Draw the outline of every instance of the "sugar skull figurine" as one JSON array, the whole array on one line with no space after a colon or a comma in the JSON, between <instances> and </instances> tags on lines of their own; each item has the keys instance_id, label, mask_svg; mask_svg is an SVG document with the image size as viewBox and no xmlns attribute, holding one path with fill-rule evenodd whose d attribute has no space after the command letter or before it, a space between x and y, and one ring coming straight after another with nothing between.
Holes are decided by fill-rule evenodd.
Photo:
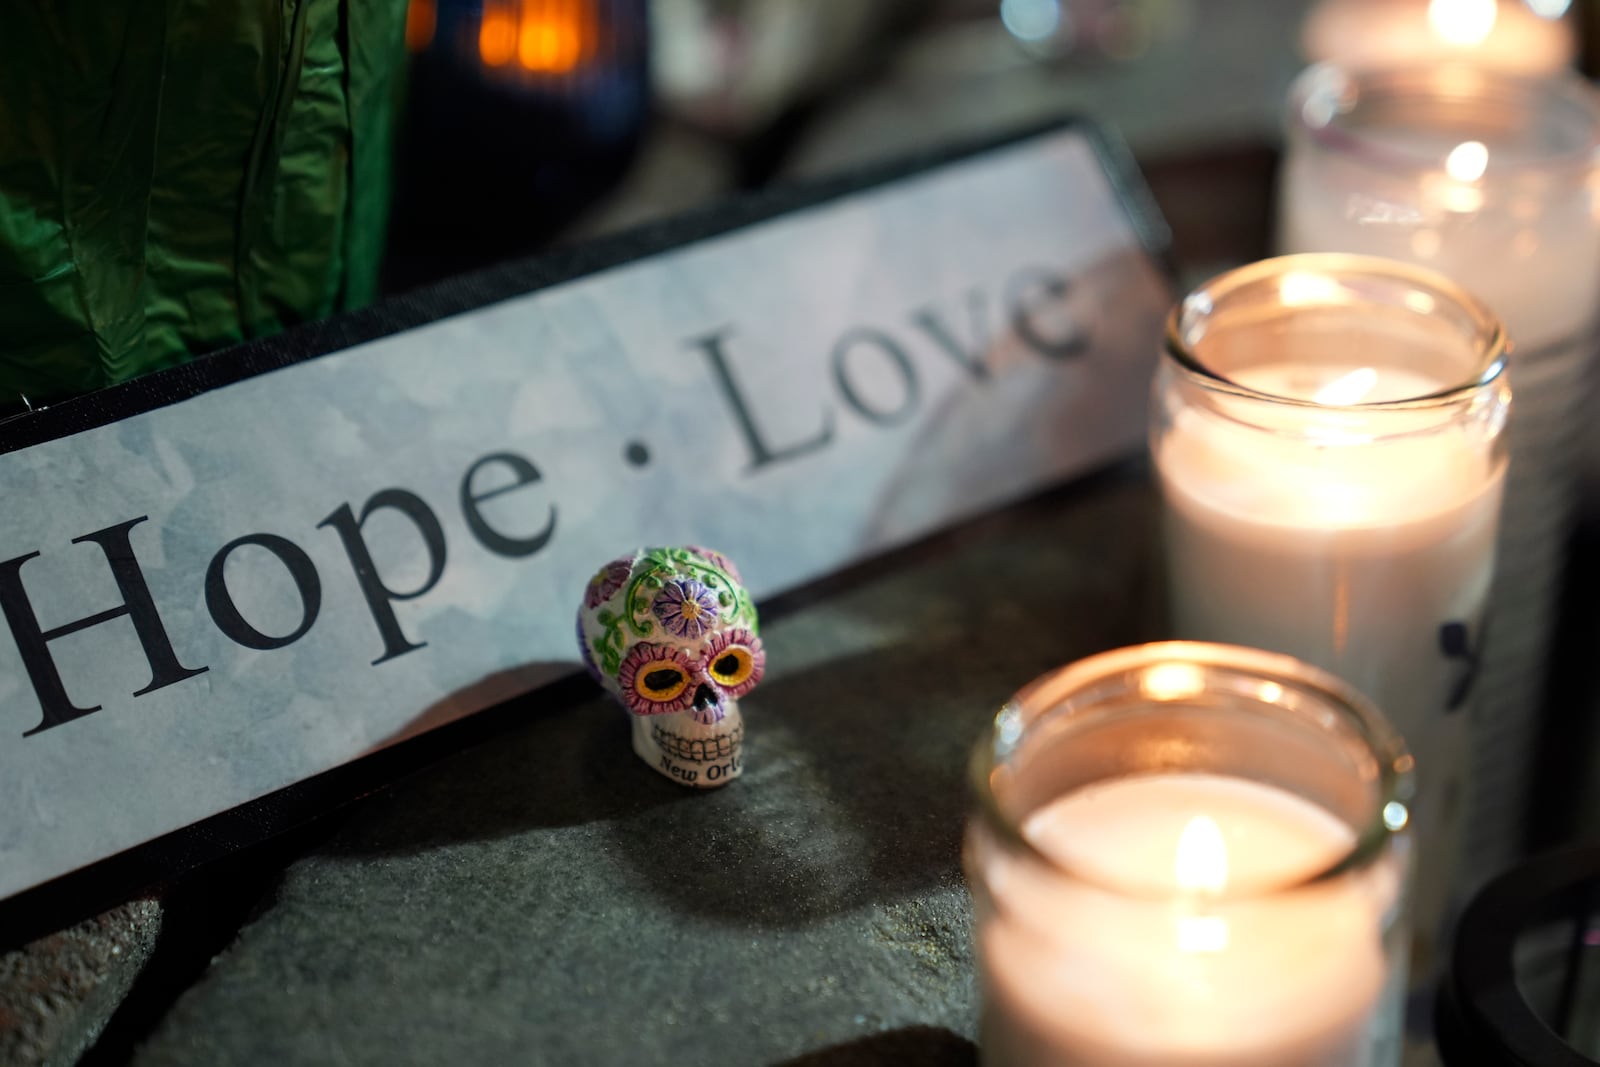
<instances>
[{"instance_id":1,"label":"sugar skull figurine","mask_svg":"<svg viewBox=\"0 0 1600 1067\"><path fill-rule=\"evenodd\" d=\"M734 565L720 554L702 547L642 549L607 564L590 580L578 618L578 637L585 665L600 684L623 704L632 719L632 742L635 753L658 772L682 784L705 789L724 785L741 774L743 726L737 701L761 682L765 659L755 609Z\"/></svg>"}]
</instances>

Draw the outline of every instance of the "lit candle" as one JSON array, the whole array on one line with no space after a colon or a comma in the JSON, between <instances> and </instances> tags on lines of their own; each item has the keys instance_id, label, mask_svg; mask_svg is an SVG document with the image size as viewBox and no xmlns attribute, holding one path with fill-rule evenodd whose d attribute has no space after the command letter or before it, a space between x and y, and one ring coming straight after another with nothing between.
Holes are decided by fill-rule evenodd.
<instances>
[{"instance_id":1,"label":"lit candle","mask_svg":"<svg viewBox=\"0 0 1600 1067\"><path fill-rule=\"evenodd\" d=\"M1302 38L1304 53L1315 62L1331 61L1351 66L1379 66L1397 63L1428 64L1457 61L1527 73L1546 73L1570 66L1577 52L1577 36L1571 20L1565 17L1571 0L1326 0L1322 0L1307 17Z\"/></svg>"},{"instance_id":2,"label":"lit candle","mask_svg":"<svg viewBox=\"0 0 1600 1067\"><path fill-rule=\"evenodd\" d=\"M1502 339L1493 316L1443 279L1400 265L1358 257L1306 256L1269 261L1222 276L1187 298L1168 331L1173 351L1158 375L1154 457L1167 506L1166 527L1174 631L1182 636L1274 649L1330 669L1371 695L1391 716L1419 754L1425 790L1447 760L1446 710L1458 704L1470 676L1492 572L1505 459L1497 443L1508 403L1499 372Z\"/></svg>"},{"instance_id":3,"label":"lit candle","mask_svg":"<svg viewBox=\"0 0 1600 1067\"><path fill-rule=\"evenodd\" d=\"M1168 644L1105 653L1035 683L1000 715L993 753L980 751L978 789L992 805L969 833L967 866L980 907L978 941L984 984L983 1059L998 1066L1325 1067L1395 1063L1400 959L1392 924L1404 868L1403 851L1389 837L1404 824L1404 808L1395 798L1408 760L1374 712L1340 683L1285 658L1227 647ZM1134 756L1129 769L1095 759L1100 750ZM1357 739L1371 727L1377 750Z\"/></svg>"},{"instance_id":4,"label":"lit candle","mask_svg":"<svg viewBox=\"0 0 1600 1067\"><path fill-rule=\"evenodd\" d=\"M1475 713L1473 810L1467 813L1469 864L1482 874L1509 859L1521 839L1546 661L1577 488L1576 460L1600 313L1600 173L1600 112L1591 89L1571 74L1535 80L1458 68L1420 68L1350 72L1321 66L1303 73L1292 95L1289 145L1281 185L1279 247L1288 252L1336 251L1378 255L1438 270L1481 299L1503 320L1515 346L1508 377L1517 401L1509 439L1511 459L1492 602L1494 622Z\"/></svg>"},{"instance_id":5,"label":"lit candle","mask_svg":"<svg viewBox=\"0 0 1600 1067\"><path fill-rule=\"evenodd\" d=\"M1290 144L1283 175L1278 240L1282 252L1351 252L1409 261L1441 272L1489 304L1525 353L1567 340L1591 327L1600 304L1600 208L1596 204L1600 112L1591 90L1575 77L1530 80L1457 68L1355 72L1324 66L1305 71L1295 85L1290 104Z\"/></svg>"},{"instance_id":6,"label":"lit candle","mask_svg":"<svg viewBox=\"0 0 1600 1067\"><path fill-rule=\"evenodd\" d=\"M1332 865L1354 846L1351 830L1319 808L1284 791L1240 779L1204 774L1140 776L1092 786L1063 797L1029 817L1023 831L1037 849L1113 892L1070 883L1040 888L1032 904L1054 913L1053 935L1073 948L1063 957L1024 924L993 924L985 931L988 989L1008 1028L996 1041L1051 1049L1056 1056L1016 1057L1018 1063L1291 1064L1355 1063L1386 976L1373 900L1358 892L1313 894L1314 902L1240 909L1216 904L1232 873L1269 886L1291 884ZM1151 916L1142 901L1129 905L1118 892L1171 896L1166 916ZM1095 1005L1106 989L1116 990L1114 1005Z\"/></svg>"},{"instance_id":7,"label":"lit candle","mask_svg":"<svg viewBox=\"0 0 1600 1067\"><path fill-rule=\"evenodd\" d=\"M1461 788L1467 762L1466 705L1484 656L1484 622L1494 571L1506 454L1503 432L1510 404L1503 367L1504 335L1488 310L1441 276L1390 260L1338 255L1302 255L1267 261L1222 276L1188 296L1168 326L1168 356L1158 369L1152 449L1164 496L1173 626L1178 635L1283 651L1341 675L1378 701L1406 735L1419 761L1416 823L1423 851L1416 915L1424 958L1443 916L1457 864Z\"/></svg>"},{"instance_id":8,"label":"lit candle","mask_svg":"<svg viewBox=\"0 0 1600 1067\"><path fill-rule=\"evenodd\" d=\"M1330 414L1296 409L1298 436L1289 439L1236 421L1245 404L1224 402L1220 411L1180 411L1156 458L1165 494L1175 633L1282 650L1339 671L1387 704L1422 752L1429 752L1432 714L1448 707L1450 686L1463 670L1439 649L1440 627L1459 620L1475 635L1490 586L1501 480L1497 465L1469 427L1448 427L1417 439L1395 430L1392 440L1376 443ZM1307 396L1291 386L1303 368L1281 363L1234 375L1238 383L1274 396ZM1400 388L1399 397L1427 396L1446 383L1388 370L1382 384ZM1350 379L1334 368L1331 381L1311 397Z\"/></svg>"}]
</instances>

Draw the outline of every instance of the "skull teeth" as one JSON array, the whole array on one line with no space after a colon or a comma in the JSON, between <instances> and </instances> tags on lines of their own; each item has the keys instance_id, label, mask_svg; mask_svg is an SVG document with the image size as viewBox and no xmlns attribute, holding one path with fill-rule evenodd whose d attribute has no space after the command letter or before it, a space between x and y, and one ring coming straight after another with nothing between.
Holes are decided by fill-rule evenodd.
<instances>
[{"instance_id":1,"label":"skull teeth","mask_svg":"<svg viewBox=\"0 0 1600 1067\"><path fill-rule=\"evenodd\" d=\"M732 758L742 742L743 729L742 724L736 725L731 731L703 738L691 738L671 733L658 724L652 724L652 740L662 752L673 759L685 762L711 762Z\"/></svg>"}]
</instances>

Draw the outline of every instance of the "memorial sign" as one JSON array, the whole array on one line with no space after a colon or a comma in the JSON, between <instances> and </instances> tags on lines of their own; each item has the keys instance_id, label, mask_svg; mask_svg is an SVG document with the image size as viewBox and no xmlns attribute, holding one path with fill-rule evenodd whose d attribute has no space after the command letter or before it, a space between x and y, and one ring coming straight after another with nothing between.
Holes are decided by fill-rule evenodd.
<instances>
[{"instance_id":1,"label":"memorial sign","mask_svg":"<svg viewBox=\"0 0 1600 1067\"><path fill-rule=\"evenodd\" d=\"M468 278L274 340L250 345L0 425L0 899L212 818L303 795L280 791L578 670L573 611L597 561L642 544L706 544L737 558L752 594L764 598L1140 450L1149 377L1170 290L1132 172L1089 126L1068 124L971 155L732 208L648 234ZM237 825L178 851L191 859L251 833Z\"/></svg>"}]
</instances>

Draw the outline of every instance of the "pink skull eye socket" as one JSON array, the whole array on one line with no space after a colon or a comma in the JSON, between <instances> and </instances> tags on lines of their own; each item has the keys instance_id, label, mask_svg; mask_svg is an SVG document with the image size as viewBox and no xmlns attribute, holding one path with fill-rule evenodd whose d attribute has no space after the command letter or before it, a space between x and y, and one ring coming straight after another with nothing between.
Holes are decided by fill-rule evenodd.
<instances>
[{"instance_id":1,"label":"pink skull eye socket","mask_svg":"<svg viewBox=\"0 0 1600 1067\"><path fill-rule=\"evenodd\" d=\"M750 649L737 645L733 645L721 651L710 665L710 674L719 684L730 688L739 686L748 680L755 669L755 659Z\"/></svg>"},{"instance_id":2,"label":"pink skull eye socket","mask_svg":"<svg viewBox=\"0 0 1600 1067\"><path fill-rule=\"evenodd\" d=\"M695 681L703 676L701 667L685 650L671 646L640 642L629 649L616 673L614 680L618 695L629 710L636 715L649 715L673 713L689 707L696 693Z\"/></svg>"},{"instance_id":3,"label":"pink skull eye socket","mask_svg":"<svg viewBox=\"0 0 1600 1067\"><path fill-rule=\"evenodd\" d=\"M741 627L716 632L702 649L699 668L722 693L726 698L737 699L748 693L761 681L764 671L765 656L761 640L751 631Z\"/></svg>"},{"instance_id":4,"label":"pink skull eye socket","mask_svg":"<svg viewBox=\"0 0 1600 1067\"><path fill-rule=\"evenodd\" d=\"M645 665L635 676L634 691L641 697L653 703L663 703L676 700L689 684L689 677L669 661Z\"/></svg>"}]
</instances>

